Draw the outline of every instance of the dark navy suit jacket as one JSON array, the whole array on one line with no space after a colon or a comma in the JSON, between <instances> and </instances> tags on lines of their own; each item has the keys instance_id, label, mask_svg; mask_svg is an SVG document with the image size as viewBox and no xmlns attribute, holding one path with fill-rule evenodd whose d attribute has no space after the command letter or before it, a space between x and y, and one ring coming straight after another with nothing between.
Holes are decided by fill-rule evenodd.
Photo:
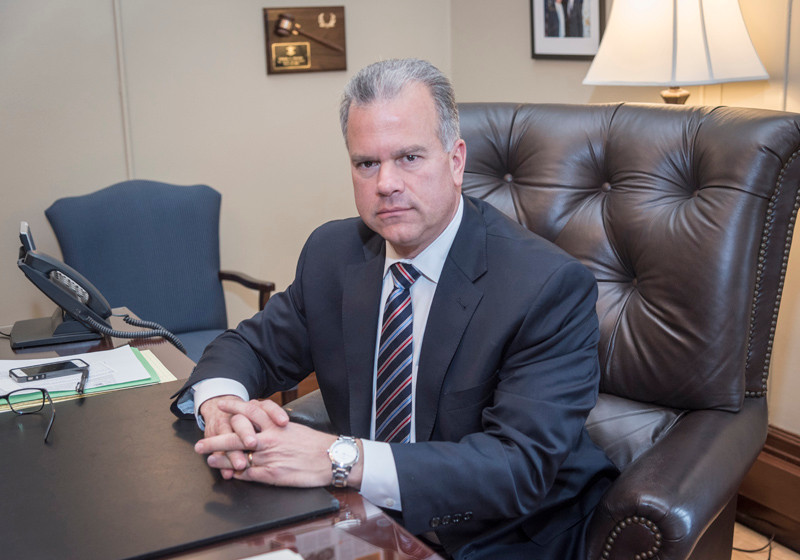
<instances>
[{"instance_id":1,"label":"dark navy suit jacket","mask_svg":"<svg viewBox=\"0 0 800 560\"><path fill-rule=\"evenodd\" d=\"M574 258L514 222L485 202L465 197L464 217L445 263L432 303L420 356L415 401L416 444L392 444L399 480L405 526L415 534L433 530L450 553L473 541L469 549L513 525L560 560L567 558L546 543L564 541L564 532L579 531L616 471L603 452L590 441L583 424L596 401L600 377L597 352L596 283L591 273ZM293 386L311 372L315 372L331 420L338 433L368 438L370 434L374 357L385 251L384 240L357 218L324 224L310 236L300 256L295 280L285 292L272 296L264 310L211 343L186 386L208 377L231 376L244 384L252 396L264 396Z\"/></svg>"}]
</instances>

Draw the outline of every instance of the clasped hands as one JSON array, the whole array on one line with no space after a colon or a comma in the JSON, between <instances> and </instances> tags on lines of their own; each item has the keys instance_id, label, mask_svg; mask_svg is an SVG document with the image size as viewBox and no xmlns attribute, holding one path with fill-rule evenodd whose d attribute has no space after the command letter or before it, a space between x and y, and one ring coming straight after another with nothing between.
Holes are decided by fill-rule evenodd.
<instances>
[{"instance_id":1,"label":"clasped hands","mask_svg":"<svg viewBox=\"0 0 800 560\"><path fill-rule=\"evenodd\" d=\"M205 422L205 437L196 443L195 451L200 454L208 454L207 462L210 467L219 469L224 479L232 478L281 486L306 487L325 486L331 483L332 474L331 463L327 450L336 439L334 435L324 433L290 421L287 412L271 400L253 400L245 402L234 396L222 396L207 400L201 405L200 412ZM360 486L362 462L358 463L351 474L350 486Z\"/></svg>"}]
</instances>

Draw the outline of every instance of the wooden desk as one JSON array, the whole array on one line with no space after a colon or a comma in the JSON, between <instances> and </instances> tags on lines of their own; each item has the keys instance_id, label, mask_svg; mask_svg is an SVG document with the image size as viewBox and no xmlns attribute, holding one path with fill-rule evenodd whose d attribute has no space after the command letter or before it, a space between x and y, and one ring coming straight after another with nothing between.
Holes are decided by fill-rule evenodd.
<instances>
[{"instance_id":1,"label":"wooden desk","mask_svg":"<svg viewBox=\"0 0 800 560\"><path fill-rule=\"evenodd\" d=\"M361 497L357 492L349 490L330 490L340 502L341 508L338 513L231 540L180 554L164 557L173 560L229 560L244 559L280 549L291 549L301 554L305 560L416 560L441 558L375 506Z\"/></svg>"},{"instance_id":2,"label":"wooden desk","mask_svg":"<svg viewBox=\"0 0 800 560\"><path fill-rule=\"evenodd\" d=\"M338 490L332 492L340 502L340 510L335 513L266 531L258 532L164 557L179 560L244 559L267 552L288 548L297 551L307 560L337 559L342 560L371 560L440 558L378 508L365 500L356 491ZM55 357L94 351L106 350L128 343L127 339L104 339L97 341L12 351L8 339L0 339L0 359L24 359L42 357ZM151 350L178 379L186 379L190 374L194 363L164 339L140 339L130 343L135 347ZM120 319L112 318L112 325L117 329L131 330L135 327L124 324ZM56 410L63 406L76 406L68 403L56 403ZM54 430L59 430L59 423L56 419ZM92 538L90 530L85 538ZM104 398L91 396L87 398ZM180 385L175 383L176 390Z\"/></svg>"}]
</instances>

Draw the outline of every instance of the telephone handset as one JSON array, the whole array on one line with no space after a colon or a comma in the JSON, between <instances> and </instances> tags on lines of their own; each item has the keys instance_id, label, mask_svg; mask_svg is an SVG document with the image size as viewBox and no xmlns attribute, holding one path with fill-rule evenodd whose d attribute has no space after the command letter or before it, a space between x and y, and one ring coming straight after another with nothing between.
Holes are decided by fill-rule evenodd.
<instances>
[{"instance_id":1,"label":"telephone handset","mask_svg":"<svg viewBox=\"0 0 800 560\"><path fill-rule=\"evenodd\" d=\"M143 338L158 336L166 338L185 353L184 349L177 337L156 323L134 319L126 315L122 318L128 324L144 327L150 330L127 332L114 330L107 319L113 314L109 303L91 282L76 270L62 262L36 250L28 223L23 221L20 225L20 238L21 244L18 265L28 279L59 307L50 318L23 320L14 324L11 333L11 347L16 349L65 342L74 342L98 339L105 335L126 338Z\"/></svg>"},{"instance_id":2,"label":"telephone handset","mask_svg":"<svg viewBox=\"0 0 800 560\"><path fill-rule=\"evenodd\" d=\"M50 256L37 251L27 221L20 224L20 238L22 245L18 262L18 266L28 278L47 296L74 319L86 324L88 318L111 329L107 319L111 314L111 307L101 293L82 275L78 271Z\"/></svg>"}]
</instances>

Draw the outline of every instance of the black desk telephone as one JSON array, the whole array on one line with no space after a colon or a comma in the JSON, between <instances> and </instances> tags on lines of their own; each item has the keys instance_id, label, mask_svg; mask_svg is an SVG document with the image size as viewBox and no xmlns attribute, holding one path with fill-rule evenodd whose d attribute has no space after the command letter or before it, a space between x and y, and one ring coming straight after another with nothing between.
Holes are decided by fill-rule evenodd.
<instances>
[{"instance_id":1,"label":"black desk telephone","mask_svg":"<svg viewBox=\"0 0 800 560\"><path fill-rule=\"evenodd\" d=\"M127 324L144 327L150 330L127 332L114 330L108 321L112 313L110 305L101 293L78 271L53 257L37 251L27 221L20 224L20 238L21 244L18 265L29 280L55 303L59 306L52 317L17 321L11 331L11 347L15 349L62 343L100 339L104 335L125 338L143 338L161 335L185 353L184 349L177 337L156 323L134 319L126 315L122 317Z\"/></svg>"}]
</instances>

